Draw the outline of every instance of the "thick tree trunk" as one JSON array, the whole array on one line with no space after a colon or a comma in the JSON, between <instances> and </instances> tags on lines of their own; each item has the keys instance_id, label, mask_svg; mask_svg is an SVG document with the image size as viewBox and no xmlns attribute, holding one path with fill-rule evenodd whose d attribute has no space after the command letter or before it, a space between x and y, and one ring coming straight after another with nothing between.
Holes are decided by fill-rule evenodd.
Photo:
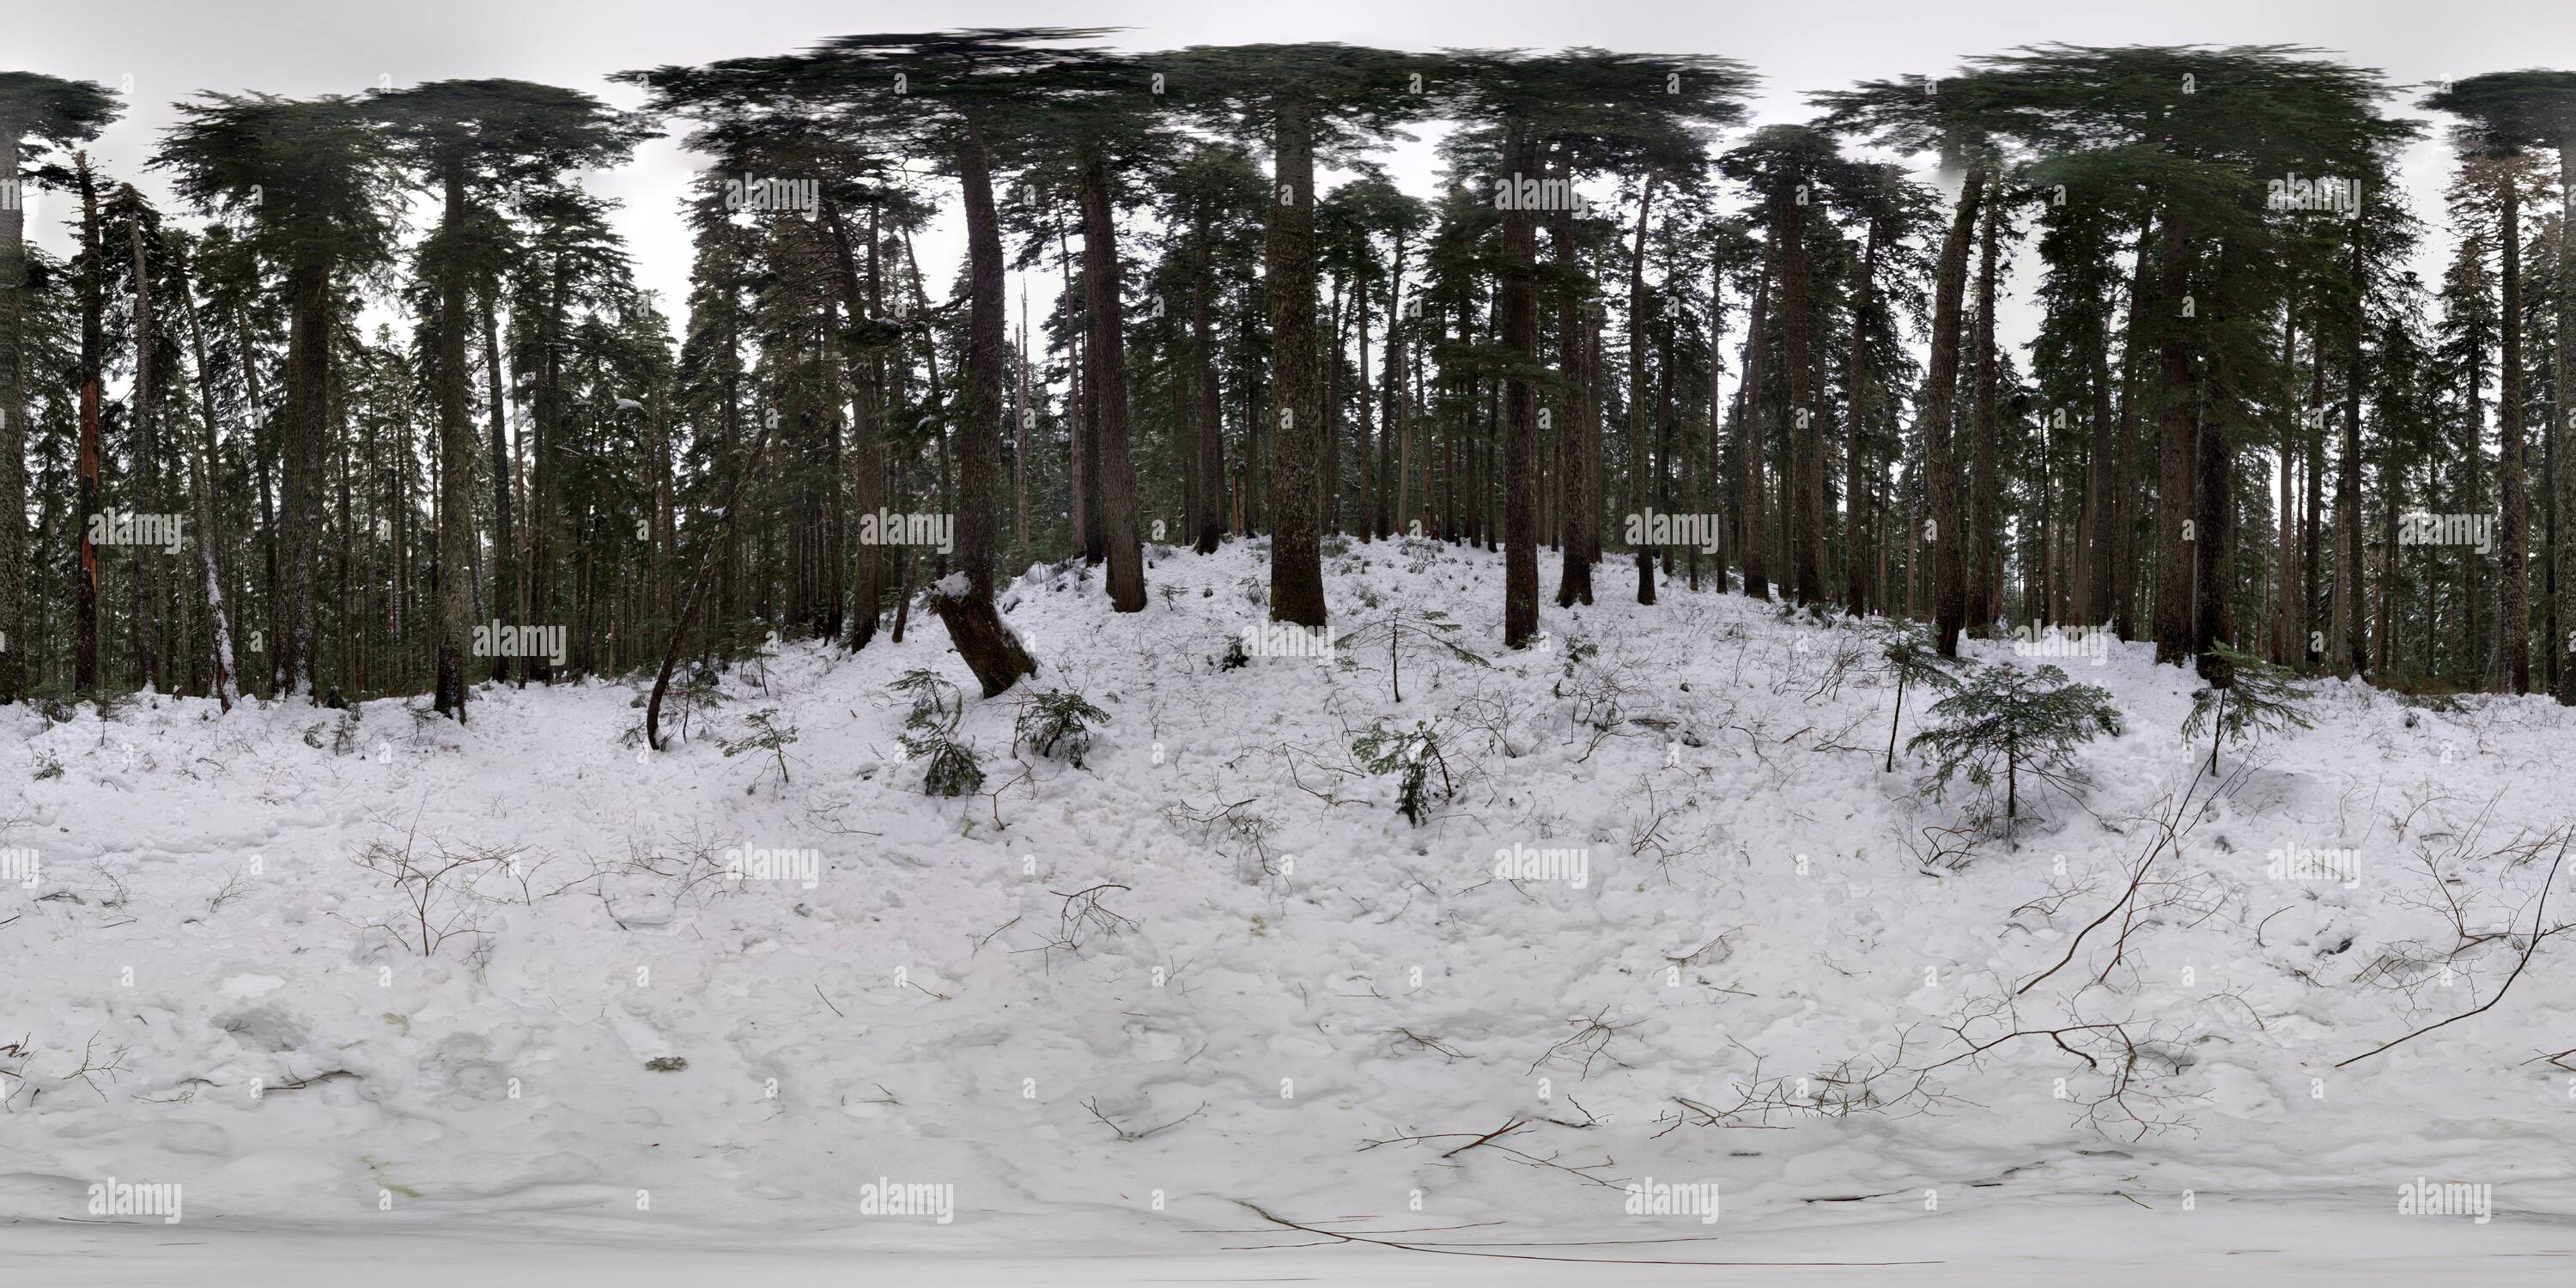
<instances>
[{"instance_id":1,"label":"thick tree trunk","mask_svg":"<svg viewBox=\"0 0 2576 1288\"><path fill-rule=\"evenodd\" d=\"M2189 290L2188 227L2180 209L2170 204L2160 213L2159 308L2160 427L2158 489L2157 585L2154 609L2157 663L2183 663L2197 653L2192 644L2196 525L2192 507L2194 412L2188 334L2183 313Z\"/></svg>"},{"instance_id":2,"label":"thick tree trunk","mask_svg":"<svg viewBox=\"0 0 2576 1288\"><path fill-rule=\"evenodd\" d=\"M852 506L861 516L875 515L882 506L883 467L878 442L879 392L871 356L846 343L840 347L855 406L849 465ZM853 557L852 603L848 624L848 647L855 652L871 642L878 626L884 551L880 544L862 542ZM822 203L835 257L836 281L842 306L851 319L873 318L872 295L863 285L845 217L836 202ZM873 266L874 245L870 249Z\"/></svg>"},{"instance_id":3,"label":"thick tree trunk","mask_svg":"<svg viewBox=\"0 0 2576 1288\"><path fill-rule=\"evenodd\" d=\"M1272 402L1277 418L1270 453L1270 519L1272 532L1270 618L1313 628L1326 625L1326 606L1321 567L1317 465L1321 416L1317 393L1315 268L1313 246L1313 166L1311 124L1305 105L1289 100L1278 105L1274 138L1273 198L1266 223L1265 272L1272 331Z\"/></svg>"},{"instance_id":4,"label":"thick tree trunk","mask_svg":"<svg viewBox=\"0 0 2576 1288\"><path fill-rule=\"evenodd\" d=\"M1502 343L1515 359L1517 370L1507 377L1504 390L1505 568L1504 643L1509 648L1524 648L1538 632L1537 386L1534 373L1539 369L1535 217L1517 203L1503 214L1501 233L1500 300ZM1507 124L1506 172L1518 176L1538 169L1538 151L1528 126L1515 118Z\"/></svg>"},{"instance_id":5,"label":"thick tree trunk","mask_svg":"<svg viewBox=\"0 0 2576 1288\"><path fill-rule=\"evenodd\" d=\"M1216 553L1227 525L1228 512L1222 422L1222 400L1217 371L1211 297L1211 233L1203 221L1195 233L1197 272L1193 274L1190 358L1198 404L1198 486L1202 499L1195 549L1201 555Z\"/></svg>"},{"instance_id":6,"label":"thick tree trunk","mask_svg":"<svg viewBox=\"0 0 2576 1288\"><path fill-rule=\"evenodd\" d=\"M2556 657L2554 696L2561 705L2576 705L2576 411L2570 408L2576 397L2576 363L2571 363L2571 349L2576 347L2576 132L2571 132L2558 143L2559 180L2562 201L2554 291L2557 308L2553 352L2552 440L2553 444L2552 506L2555 518L2552 563L2555 573L2556 630L2550 645Z\"/></svg>"},{"instance_id":7,"label":"thick tree trunk","mask_svg":"<svg viewBox=\"0 0 2576 1288\"><path fill-rule=\"evenodd\" d=\"M1785 191L1777 199L1776 235L1782 270L1782 348L1793 471L1785 519L1797 603L1811 605L1824 602L1822 488L1824 465L1821 400L1808 397L1813 370L1810 348L1810 306L1807 255L1804 239L1805 205Z\"/></svg>"},{"instance_id":8,"label":"thick tree trunk","mask_svg":"<svg viewBox=\"0 0 2576 1288\"><path fill-rule=\"evenodd\" d=\"M1863 507L1869 492L1865 482L1864 433L1871 386L1866 339L1882 226L1874 217L1868 221L1862 265L1852 288L1850 332L1846 362L1845 459L1843 574L1846 610L1856 617L1868 611L1867 520Z\"/></svg>"},{"instance_id":9,"label":"thick tree trunk","mask_svg":"<svg viewBox=\"0 0 2576 1288\"><path fill-rule=\"evenodd\" d=\"M956 155L968 241L969 314L965 369L959 399L958 503L956 513L958 572L942 579L933 592L932 605L948 629L953 644L976 676L986 697L996 696L1036 669L1034 661L1000 617L993 601L996 530L995 512L1004 352L1004 270L998 218L994 209L988 153L980 135L970 127L961 134Z\"/></svg>"},{"instance_id":10,"label":"thick tree trunk","mask_svg":"<svg viewBox=\"0 0 2576 1288\"><path fill-rule=\"evenodd\" d=\"M1769 538L1765 518L1764 464L1766 436L1762 412L1766 341L1772 287L1772 258L1767 256L1749 313L1743 375L1739 393L1739 411L1733 436L1736 460L1735 499L1737 543L1741 551L1744 592L1753 599L1768 601L1771 597L1768 563Z\"/></svg>"},{"instance_id":11,"label":"thick tree trunk","mask_svg":"<svg viewBox=\"0 0 2576 1288\"><path fill-rule=\"evenodd\" d=\"M2361 614L2364 584L2361 550L2361 464L2359 451L2363 372L2362 320L2356 315L2347 342L2341 452L2335 506L2338 535L2335 605L2335 654L2338 674L2348 676L2367 667L2367 625ZM2366 290L2362 247L2356 234L2349 278L2358 293Z\"/></svg>"},{"instance_id":12,"label":"thick tree trunk","mask_svg":"<svg viewBox=\"0 0 2576 1288\"><path fill-rule=\"evenodd\" d=\"M438 421L440 473L436 580L435 711L467 722L466 652L471 625L472 464L475 438L467 370L468 284L463 242L466 233L465 173L461 163L451 162L444 175L444 218L437 234L437 302L433 381Z\"/></svg>"},{"instance_id":13,"label":"thick tree trunk","mask_svg":"<svg viewBox=\"0 0 2576 1288\"><path fill-rule=\"evenodd\" d=\"M1654 500L1647 486L1647 424L1645 386L1646 370L1644 256L1649 217L1657 185L1657 176L1649 171L1643 184L1629 275L1628 325L1629 371L1626 393L1628 409L1628 510L1632 518L1641 523ZM1654 547L1641 540L1634 550L1637 580L1636 594L1638 603L1648 605L1656 603Z\"/></svg>"},{"instance_id":14,"label":"thick tree trunk","mask_svg":"<svg viewBox=\"0 0 2576 1288\"><path fill-rule=\"evenodd\" d=\"M104 346L102 280L104 273L95 180L84 152L75 155L76 175L82 202L83 276L80 427L77 463L77 497L73 519L79 527L75 622L74 691L79 694L94 694L100 686L100 559L91 528L103 502L101 488L100 407Z\"/></svg>"},{"instance_id":15,"label":"thick tree trunk","mask_svg":"<svg viewBox=\"0 0 2576 1288\"><path fill-rule=\"evenodd\" d=\"M10 198L0 204L0 705L26 700L32 680L27 659L26 602L30 570L28 560L26 433L22 346L24 321L25 253L18 138L11 127L0 127L0 190Z\"/></svg>"},{"instance_id":16,"label":"thick tree trunk","mask_svg":"<svg viewBox=\"0 0 2576 1288\"><path fill-rule=\"evenodd\" d=\"M2501 440L2499 494L2501 509L2498 549L2499 576L2494 681L2497 689L2518 695L2530 692L2528 586L2528 518L2522 318L2519 165L2498 166L2499 246L2501 258L2501 330L2499 427Z\"/></svg>"},{"instance_id":17,"label":"thick tree trunk","mask_svg":"<svg viewBox=\"0 0 2576 1288\"><path fill-rule=\"evenodd\" d=\"M1933 335L1918 424L1925 447L1925 484L1932 518L1925 539L1932 547L1936 649L1943 656L1957 656L1957 638L1969 612L1964 563L1970 543L1961 522L1958 476L1952 446L1968 256L1987 177L1983 165L1968 170L1936 267Z\"/></svg>"},{"instance_id":18,"label":"thick tree trunk","mask_svg":"<svg viewBox=\"0 0 2576 1288\"><path fill-rule=\"evenodd\" d=\"M490 602L495 618L506 615L516 622L520 611L513 490L514 458L507 439L505 409L505 375L501 363L497 323L498 283L488 283L480 294L482 346L485 374L494 531ZM496 650L490 660L492 680L508 682L513 661L511 656Z\"/></svg>"},{"instance_id":19,"label":"thick tree trunk","mask_svg":"<svg viewBox=\"0 0 2576 1288\"><path fill-rule=\"evenodd\" d=\"M223 565L225 548L217 490L220 484L220 457L213 388L201 318L184 259L179 266L178 278L194 362L201 423L200 441L193 463L191 489L197 529L198 572L203 586L208 667L208 693L218 699L220 709L228 713L237 695L235 649L224 587Z\"/></svg>"},{"instance_id":20,"label":"thick tree trunk","mask_svg":"<svg viewBox=\"0 0 2576 1288\"><path fill-rule=\"evenodd\" d=\"M1097 412L1092 428L1101 506L1097 527L1105 546L1107 590L1115 612L1142 612L1147 602L1140 543L1140 516L1129 442L1129 399L1125 361L1123 311L1113 209L1106 160L1095 156L1085 170L1080 196L1085 244L1083 281L1091 331L1087 351Z\"/></svg>"},{"instance_id":21,"label":"thick tree trunk","mask_svg":"<svg viewBox=\"0 0 2576 1288\"><path fill-rule=\"evenodd\" d=\"M1995 335L2000 211L2004 202L1999 198L1987 202L1983 215L1977 282L1978 314L1974 335L1976 354L1972 416L1973 443L1971 453L1968 527L1971 538L1968 601L1974 633L1987 634L2001 615L2001 522L1997 460L1999 377L1999 355Z\"/></svg>"}]
</instances>

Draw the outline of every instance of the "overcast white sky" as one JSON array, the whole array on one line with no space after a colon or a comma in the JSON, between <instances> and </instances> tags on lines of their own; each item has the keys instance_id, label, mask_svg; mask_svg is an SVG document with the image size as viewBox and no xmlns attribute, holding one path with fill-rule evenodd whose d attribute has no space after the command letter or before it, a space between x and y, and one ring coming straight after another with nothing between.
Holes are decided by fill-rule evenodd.
<instances>
[{"instance_id":1,"label":"overcast white sky","mask_svg":"<svg viewBox=\"0 0 2576 1288\"><path fill-rule=\"evenodd\" d=\"M2160 0L2114 5L2046 0L1945 4L1916 0L1809 0L1805 3L1622 3L1617 0L1306 0L1278 6L1215 0L890 4L859 0L445 0L408 4L322 0L91 0L86 3L19 3L0 25L0 65L96 80L125 92L130 113L92 148L110 177L134 180L166 204L167 184L141 170L177 101L203 89L309 95L447 78L504 76L585 89L623 107L640 104L640 94L602 79L614 70L792 50L826 36L870 31L1016 25L1093 25L1131 28L1107 42L1146 50L1204 43L1330 39L1400 48L1598 46L1617 50L1730 55L1764 76L1754 107L1758 121L1805 120L1804 93L1868 78L1947 70L1960 56L2049 41L2081 44L2286 43L2316 45L2406 84L2526 66L2576 67L2576 7L2567 0ZM646 145L633 164L590 181L591 189L625 202L621 218L641 278L676 316L686 296L690 254L677 206L696 160L670 138ZM2445 161L2437 142L2418 147L2407 172L2419 216L2436 216ZM56 252L69 250L58 198L43 205L29 232ZM1398 181L1427 192L1431 168L1427 146L1394 157ZM948 261L958 252L955 238L934 238L922 251ZM2005 315L2005 331L2027 333L2028 318ZM930 281L948 280L935 260Z\"/></svg>"}]
</instances>

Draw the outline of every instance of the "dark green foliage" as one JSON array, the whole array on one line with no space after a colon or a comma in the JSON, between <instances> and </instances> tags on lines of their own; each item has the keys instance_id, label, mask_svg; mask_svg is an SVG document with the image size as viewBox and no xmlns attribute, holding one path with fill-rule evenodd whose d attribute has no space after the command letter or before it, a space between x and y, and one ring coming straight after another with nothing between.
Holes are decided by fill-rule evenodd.
<instances>
[{"instance_id":1,"label":"dark green foliage","mask_svg":"<svg viewBox=\"0 0 2576 1288\"><path fill-rule=\"evenodd\" d=\"M1418 826L1426 820L1430 809L1428 773L1435 764L1442 774L1442 798L1455 794L1435 730L1425 722L1417 721L1410 730L1390 730L1378 723L1351 744L1354 756L1369 773L1398 775L1397 809L1408 821Z\"/></svg>"},{"instance_id":2,"label":"dark green foliage","mask_svg":"<svg viewBox=\"0 0 2576 1288\"><path fill-rule=\"evenodd\" d=\"M765 708L754 712L744 719L749 731L738 739L719 739L718 744L727 758L746 752L765 751L773 756L775 767L783 784L789 781L783 747L798 740L798 733L794 725L780 726L777 722L778 711L774 708ZM746 789L747 795L757 786L758 778Z\"/></svg>"},{"instance_id":3,"label":"dark green foliage","mask_svg":"<svg viewBox=\"0 0 2576 1288\"><path fill-rule=\"evenodd\" d=\"M888 686L910 697L913 703L905 722L906 732L898 738L908 758L925 761L924 794L945 797L961 796L980 787L985 775L971 745L956 736L957 725L962 718L962 692L953 684L927 669L912 669Z\"/></svg>"},{"instance_id":4,"label":"dark green foliage","mask_svg":"<svg viewBox=\"0 0 2576 1288\"><path fill-rule=\"evenodd\" d=\"M1049 689L1030 696L1022 704L1015 725L1015 744L1024 739L1041 756L1056 756L1060 750L1075 768L1083 768L1084 756L1093 739L1092 725L1109 723L1110 716L1078 693Z\"/></svg>"},{"instance_id":5,"label":"dark green foliage","mask_svg":"<svg viewBox=\"0 0 2576 1288\"><path fill-rule=\"evenodd\" d=\"M1909 684L1944 689L1955 688L1959 681L1958 671L1965 665L1960 659L1941 655L1927 627L1918 622L1893 618L1878 628L1877 636L1886 670L1896 679L1895 707L1891 717L1890 740L1883 772L1891 772L1905 690Z\"/></svg>"},{"instance_id":6,"label":"dark green foliage","mask_svg":"<svg viewBox=\"0 0 2576 1288\"><path fill-rule=\"evenodd\" d=\"M2025 773L2071 794L2087 781L2076 758L2077 749L2100 733L2119 734L2122 720L2103 688L2071 683L2060 668L2046 665L2030 671L2006 664L1982 666L1932 709L1943 723L1908 740L1908 749L1929 748L1934 769L1925 789L1938 800L1954 779L1962 776L1981 792L1990 789L2000 768L2006 787L2006 819L2018 817L2018 781Z\"/></svg>"},{"instance_id":7,"label":"dark green foliage","mask_svg":"<svg viewBox=\"0 0 2576 1288\"><path fill-rule=\"evenodd\" d=\"M2213 730L2208 772L2215 776L2220 740L2240 746L2264 732L2313 727L2298 705L2314 696L2313 691L2296 686L2291 671L2239 651L2223 642L2213 643L2212 684L2194 692L2192 709L2182 728L2186 739L2196 738L2204 729Z\"/></svg>"}]
</instances>

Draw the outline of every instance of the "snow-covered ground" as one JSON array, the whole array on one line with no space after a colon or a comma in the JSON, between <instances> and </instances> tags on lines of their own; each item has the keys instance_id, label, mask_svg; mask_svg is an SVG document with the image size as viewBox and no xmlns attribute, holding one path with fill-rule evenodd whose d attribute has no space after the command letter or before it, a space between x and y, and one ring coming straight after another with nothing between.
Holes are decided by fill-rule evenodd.
<instances>
[{"instance_id":1,"label":"snow-covered ground","mask_svg":"<svg viewBox=\"0 0 2576 1288\"><path fill-rule=\"evenodd\" d=\"M1867 628L1673 584L1642 609L1623 565L1603 566L1598 607L1544 611L1545 649L1500 650L1501 556L1417 542L1350 545L1327 559L1334 657L1224 656L1265 615L1259 542L1207 557L1156 549L1147 611L1122 617L1075 571L1032 569L1003 598L1043 671L1022 690L1077 690L1111 716L1079 766L1013 744L1022 691L983 702L934 620L856 655L800 643L725 675L726 700L662 755L640 751L637 684L482 691L464 729L382 701L359 713L145 698L62 722L1 708L0 1270L23 1282L496 1282L698 1283L747 1270L779 1283L844 1282L855 1265L911 1283L1705 1281L1711 1269L1574 1261L1791 1263L1724 1271L1730 1282L2301 1281L2560 1278L2576 1242L2576 1069L2568 942L2548 939L2495 1008L2340 1068L2388 1040L2493 1000L2541 923L2576 915L2576 893L2534 909L2566 823L2576 724L2543 697L2421 705L2334 680L2316 685L2314 727L2225 752L2215 780L2179 734L2195 681L2135 644L2051 658L1975 643L1984 661L2055 666L2110 691L2126 730L2083 749L2092 783L1961 849L1973 802L1924 798L1915 760L1882 772L1892 702ZM909 703L887 685L915 667L960 683L985 790L933 799L898 742ZM1440 740L1423 823L1397 813L1395 776L1362 770L1353 740L1423 721ZM2400 1190L2419 1181L2486 1214L2412 1214ZM726 756L764 709L795 742ZM1391 678L1385 623L1408 629Z\"/></svg>"}]
</instances>

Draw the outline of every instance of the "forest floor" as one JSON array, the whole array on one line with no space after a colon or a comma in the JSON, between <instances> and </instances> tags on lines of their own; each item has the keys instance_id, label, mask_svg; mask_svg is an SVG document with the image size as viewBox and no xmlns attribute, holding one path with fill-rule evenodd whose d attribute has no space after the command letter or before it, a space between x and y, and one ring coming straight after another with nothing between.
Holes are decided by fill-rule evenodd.
<instances>
[{"instance_id":1,"label":"forest floor","mask_svg":"<svg viewBox=\"0 0 2576 1288\"><path fill-rule=\"evenodd\" d=\"M725 698L660 755L637 745L644 680L479 690L463 728L392 699L353 712L146 696L65 719L0 707L0 1270L23 1282L274 1283L281 1270L383 1282L699 1283L748 1269L780 1283L845 1282L854 1263L912 1282L1707 1282L2260 1281L2561 1280L2576 1243L2576 942L2530 933L2576 917L2576 893L2536 907L2575 814L2576 719L2543 697L2419 701L2327 678L2307 705L2314 724L2208 757L2179 733L2197 681L2134 644L1972 642L1985 663L2058 667L2109 692L2125 728L2079 749L2089 786L2024 791L2009 830L1961 785L1934 801L1906 750L1883 771L1893 703L1869 628L1671 582L1643 608L1620 561L1600 568L1598 606L1543 612L1544 649L1500 649L1501 556L1421 542L1336 545L1325 578L1339 641L1330 659L1224 655L1266 612L1262 543L1153 554L1147 610L1118 616L1079 570L1034 568L1002 594L1041 674L984 702L933 619L858 653L798 642L723 675ZM911 702L888 685L918 667L966 687L958 733L982 758L982 790L938 799L899 743ZM1108 713L1080 767L1014 739L1024 691L1074 690ZM1438 738L1418 826L1351 744L1420 721ZM126 1186L179 1186L180 1220L92 1204ZM794 742L726 755L763 710ZM1932 696L1908 691L1901 731L1925 728ZM2385 1042L2492 1002L2493 1008L2365 1058ZM1787 1263L1771 1269L1567 1263Z\"/></svg>"}]
</instances>

